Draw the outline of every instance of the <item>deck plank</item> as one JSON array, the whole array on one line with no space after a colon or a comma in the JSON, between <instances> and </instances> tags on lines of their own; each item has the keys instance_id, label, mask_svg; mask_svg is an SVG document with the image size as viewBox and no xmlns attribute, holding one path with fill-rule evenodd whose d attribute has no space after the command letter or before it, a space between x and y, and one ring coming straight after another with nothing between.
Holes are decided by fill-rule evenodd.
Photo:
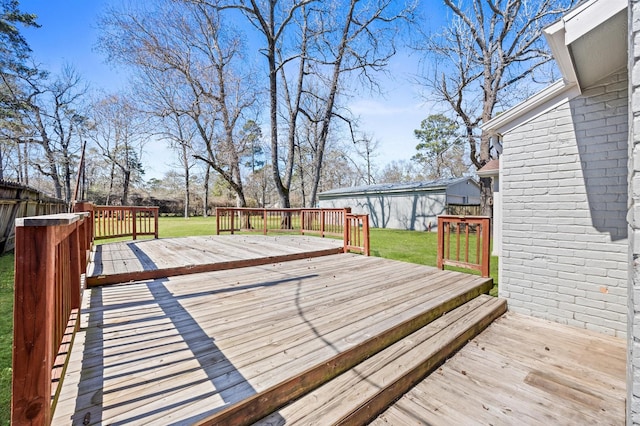
<instances>
[{"instance_id":1,"label":"deck plank","mask_svg":"<svg viewBox=\"0 0 640 426\"><path fill-rule=\"evenodd\" d=\"M478 277L416 265L357 255L341 254L323 257L88 289L85 293L81 327L55 415L63 423L80 419L90 413L91 423L107 423L167 421L190 422L272 386L293 372L302 371L354 345L448 297L484 281ZM161 259L153 265L163 265L166 249L174 250L175 241L144 249L146 254ZM224 256L236 256L245 244L234 239ZM294 245L281 251L297 253L302 249ZM193 261L210 260L207 253ZM283 242L300 241L288 236ZM197 240L185 241L190 248ZM125 253L122 259L133 256Z\"/></svg>"},{"instance_id":2,"label":"deck plank","mask_svg":"<svg viewBox=\"0 0 640 426\"><path fill-rule=\"evenodd\" d=\"M535 425L562 424L623 424L625 416L625 342L621 339L512 313L508 313L496 321L433 374L420 383L378 418L373 425L383 425L402 415L415 419L414 424L526 424Z\"/></svg>"},{"instance_id":3,"label":"deck plank","mask_svg":"<svg viewBox=\"0 0 640 426\"><path fill-rule=\"evenodd\" d=\"M226 235L216 236L188 237L169 239L158 239L110 243L94 247L93 256L97 261L88 268L87 285L92 286L179 275L261 264L268 262L270 258L286 260L293 258L299 258L338 253L342 251L342 240L295 235L274 236L252 235Z\"/></svg>"}]
</instances>

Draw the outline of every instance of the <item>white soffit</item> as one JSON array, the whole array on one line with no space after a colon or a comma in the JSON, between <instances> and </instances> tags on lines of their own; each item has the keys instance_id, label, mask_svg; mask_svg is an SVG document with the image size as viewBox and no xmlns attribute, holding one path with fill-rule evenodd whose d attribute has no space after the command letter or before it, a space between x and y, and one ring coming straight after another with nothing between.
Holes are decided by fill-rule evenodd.
<instances>
[{"instance_id":1,"label":"white soffit","mask_svg":"<svg viewBox=\"0 0 640 426\"><path fill-rule=\"evenodd\" d=\"M627 59L627 14L628 0L591 0L577 7L560 20L550 25L544 30L545 36L560 70L563 78L520 104L493 118L481 126L483 130L502 134L579 95L583 89L625 66Z\"/></svg>"},{"instance_id":2,"label":"white soffit","mask_svg":"<svg viewBox=\"0 0 640 426\"><path fill-rule=\"evenodd\" d=\"M563 76L567 83L579 83L580 88L584 89L625 66L627 59L627 14L628 0L591 0L577 7L560 20L544 29L545 36Z\"/></svg>"}]
</instances>

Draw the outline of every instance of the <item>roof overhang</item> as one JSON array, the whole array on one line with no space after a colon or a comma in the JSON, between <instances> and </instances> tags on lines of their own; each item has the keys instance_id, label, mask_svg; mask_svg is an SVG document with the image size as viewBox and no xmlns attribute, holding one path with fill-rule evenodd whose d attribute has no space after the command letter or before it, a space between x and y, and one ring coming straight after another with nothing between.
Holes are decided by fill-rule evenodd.
<instances>
[{"instance_id":1,"label":"roof overhang","mask_svg":"<svg viewBox=\"0 0 640 426\"><path fill-rule=\"evenodd\" d=\"M495 177L499 175L499 163L500 165L499 159L491 159L486 165L481 168L476 172L479 177L484 178Z\"/></svg>"},{"instance_id":2,"label":"roof overhang","mask_svg":"<svg viewBox=\"0 0 640 426\"><path fill-rule=\"evenodd\" d=\"M563 78L530 98L481 125L481 129L493 133L502 134L581 94L583 90L627 65L628 26L627 17L628 0L590 0L577 7L560 20L548 26L544 31L545 36L560 70Z\"/></svg>"},{"instance_id":3,"label":"roof overhang","mask_svg":"<svg viewBox=\"0 0 640 426\"><path fill-rule=\"evenodd\" d=\"M555 23L547 27L544 31L545 36L560 70L567 85L576 84L582 89L587 88L603 78L615 72L625 66L627 62L627 53L628 21L627 14L628 0L591 0L577 7Z\"/></svg>"},{"instance_id":4,"label":"roof overhang","mask_svg":"<svg viewBox=\"0 0 640 426\"><path fill-rule=\"evenodd\" d=\"M398 194L403 195L409 193L432 192L446 192L448 186L439 186L435 187L412 189L400 189L378 190L358 190L351 192L333 192L329 191L318 194L318 197L324 199L340 197L355 196L364 196L387 195L393 195Z\"/></svg>"},{"instance_id":5,"label":"roof overhang","mask_svg":"<svg viewBox=\"0 0 640 426\"><path fill-rule=\"evenodd\" d=\"M484 130L490 130L492 133L503 134L514 128L575 97L581 93L577 85L567 85L564 81L560 80L507 111L497 116L485 123L480 127Z\"/></svg>"}]
</instances>

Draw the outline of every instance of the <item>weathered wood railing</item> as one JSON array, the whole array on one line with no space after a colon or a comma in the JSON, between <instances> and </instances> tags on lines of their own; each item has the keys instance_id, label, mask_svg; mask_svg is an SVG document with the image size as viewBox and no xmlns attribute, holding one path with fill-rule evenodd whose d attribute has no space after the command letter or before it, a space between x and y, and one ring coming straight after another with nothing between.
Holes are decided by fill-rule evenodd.
<instances>
[{"instance_id":1,"label":"weathered wood railing","mask_svg":"<svg viewBox=\"0 0 640 426\"><path fill-rule=\"evenodd\" d=\"M446 265L471 269L480 271L483 277L490 277L490 218L483 216L452 216L444 215L438 217L438 242L437 267L443 270Z\"/></svg>"},{"instance_id":2,"label":"weathered wood railing","mask_svg":"<svg viewBox=\"0 0 640 426\"><path fill-rule=\"evenodd\" d=\"M345 222L345 215L351 211L347 208L333 209L298 209L294 208L284 209L269 209L263 208L257 209L224 207L226 208L216 208L216 220L217 234L224 232L234 233L238 231L253 232L261 232L265 235L270 232L295 232L303 234L308 233L318 233L322 236L327 235L342 235Z\"/></svg>"},{"instance_id":3,"label":"weathered wood railing","mask_svg":"<svg viewBox=\"0 0 640 426\"><path fill-rule=\"evenodd\" d=\"M92 225L89 213L69 213L53 215L16 219L13 364L11 424L50 424L78 323L82 288L82 274L86 272L86 256L91 244L90 238Z\"/></svg>"},{"instance_id":4,"label":"weathered wood railing","mask_svg":"<svg viewBox=\"0 0 640 426\"><path fill-rule=\"evenodd\" d=\"M369 238L368 215L350 215L351 208L325 209L261 209L224 207L216 209L216 233L228 232L232 234L236 232L260 232L265 235L271 232L291 232L303 234L314 234L322 236L344 236L345 251L357 251L369 255ZM354 226L355 221L359 221L358 226Z\"/></svg>"},{"instance_id":5,"label":"weathered wood railing","mask_svg":"<svg viewBox=\"0 0 640 426\"><path fill-rule=\"evenodd\" d=\"M159 207L133 206L107 206L93 205L89 203L79 203L76 207L76 211L80 210L85 211L91 211L94 223L94 240L124 237L131 236L134 240L141 236L153 236L158 239L158 221Z\"/></svg>"},{"instance_id":6,"label":"weathered wood railing","mask_svg":"<svg viewBox=\"0 0 640 426\"><path fill-rule=\"evenodd\" d=\"M353 251L362 253L368 256L370 253L369 228L368 215L346 214L346 225L344 228L344 252Z\"/></svg>"}]
</instances>

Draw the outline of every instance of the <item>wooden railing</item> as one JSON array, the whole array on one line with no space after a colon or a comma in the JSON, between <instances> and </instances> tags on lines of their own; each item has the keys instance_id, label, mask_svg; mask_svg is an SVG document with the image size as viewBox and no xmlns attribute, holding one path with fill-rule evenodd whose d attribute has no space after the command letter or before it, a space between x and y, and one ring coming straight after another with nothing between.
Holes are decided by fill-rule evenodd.
<instances>
[{"instance_id":1,"label":"wooden railing","mask_svg":"<svg viewBox=\"0 0 640 426\"><path fill-rule=\"evenodd\" d=\"M446 265L471 269L480 271L483 277L490 277L490 218L483 216L452 216L444 215L438 217L438 243L437 266L442 270Z\"/></svg>"},{"instance_id":2,"label":"wooden railing","mask_svg":"<svg viewBox=\"0 0 640 426\"><path fill-rule=\"evenodd\" d=\"M129 206L95 206L88 203L83 203L76 206L76 210L80 209L86 211L91 211L94 223L94 239L96 240L131 236L134 240L141 236L152 236L158 239L158 219L159 207Z\"/></svg>"},{"instance_id":3,"label":"wooden railing","mask_svg":"<svg viewBox=\"0 0 640 426\"><path fill-rule=\"evenodd\" d=\"M350 212L349 208L333 209L260 209L224 207L226 208L216 208L216 231L218 235L222 232L228 232L232 234L239 231L248 232L261 232L266 235L270 232L294 232L302 234L309 233L317 233L322 236L329 235L339 236L343 234L346 214Z\"/></svg>"},{"instance_id":4,"label":"wooden railing","mask_svg":"<svg viewBox=\"0 0 640 426\"><path fill-rule=\"evenodd\" d=\"M321 236L343 236L345 251L356 251L369 255L369 238L368 215L350 215L351 208L327 209L259 209L226 207L216 209L216 233L228 232L232 234L236 232L259 232L265 234L279 232L293 232L303 234L313 234Z\"/></svg>"},{"instance_id":5,"label":"wooden railing","mask_svg":"<svg viewBox=\"0 0 640 426\"><path fill-rule=\"evenodd\" d=\"M68 213L53 215L16 219L14 312L13 365L11 424L50 424L75 334L78 328L82 287L82 274L86 272L87 259L86 255L90 249L91 222L89 213Z\"/></svg>"},{"instance_id":6,"label":"wooden railing","mask_svg":"<svg viewBox=\"0 0 640 426\"><path fill-rule=\"evenodd\" d=\"M344 252L353 251L362 253L369 257L370 252L368 215L346 214L346 225L344 228Z\"/></svg>"}]
</instances>

